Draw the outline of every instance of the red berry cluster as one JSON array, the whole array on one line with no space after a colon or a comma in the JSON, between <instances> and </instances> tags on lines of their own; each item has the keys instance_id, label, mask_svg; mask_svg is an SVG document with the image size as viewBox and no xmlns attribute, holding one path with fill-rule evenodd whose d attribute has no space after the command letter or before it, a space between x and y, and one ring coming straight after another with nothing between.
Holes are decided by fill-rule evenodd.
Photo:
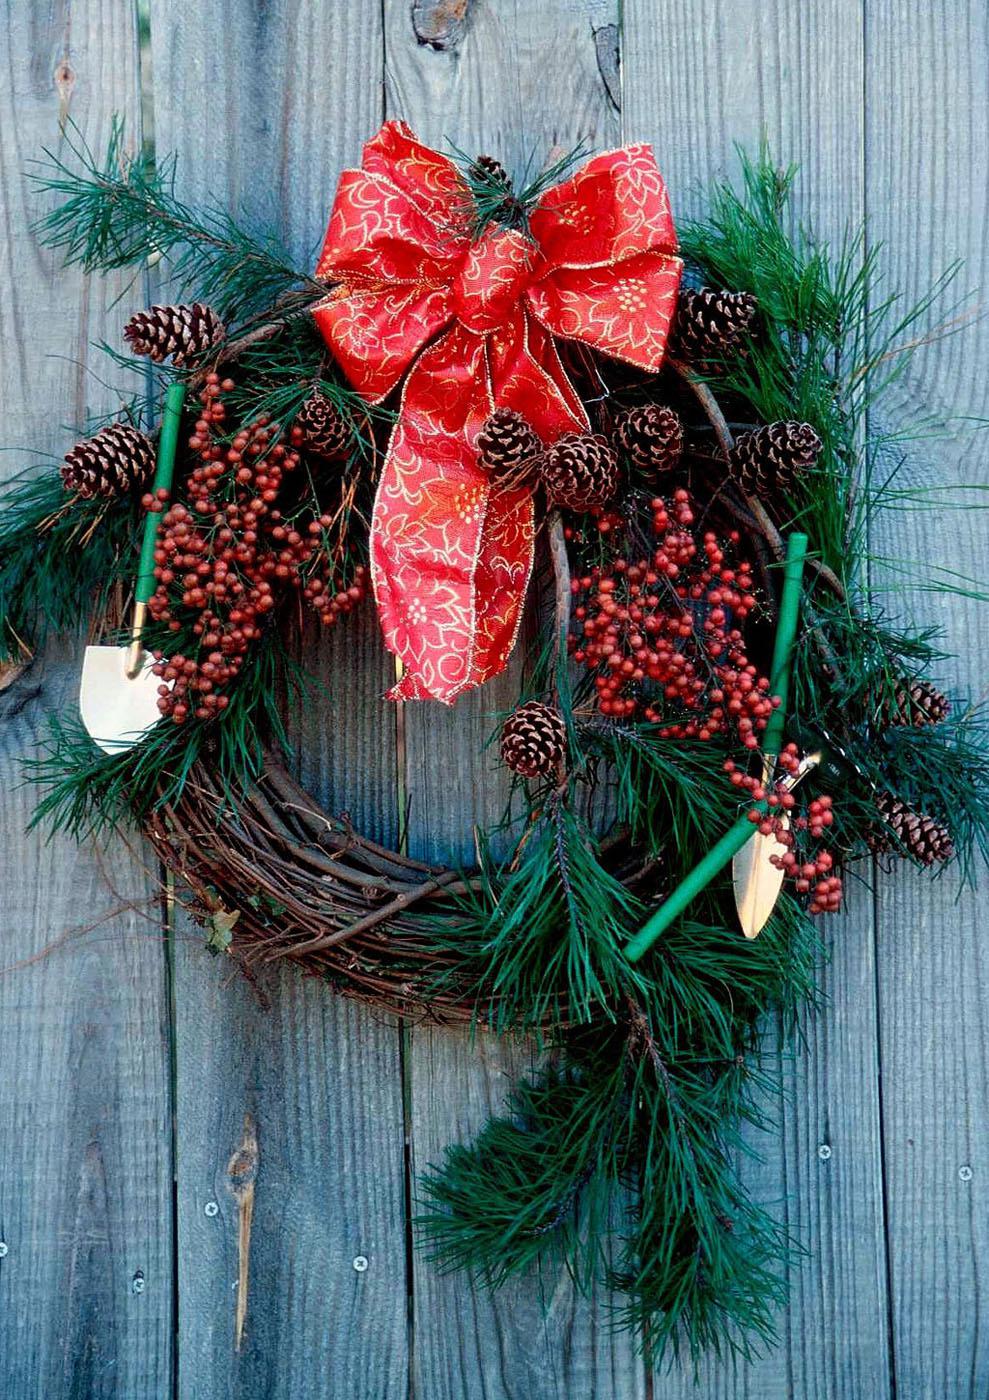
<instances>
[{"instance_id":1,"label":"red berry cluster","mask_svg":"<svg viewBox=\"0 0 989 1400\"><path fill-rule=\"evenodd\" d=\"M299 453L279 440L279 431L264 414L238 430L228 441L221 440L226 414L222 396L234 388L233 381L209 374L200 397L201 411L187 444L194 464L183 484L187 499L168 506L148 494L143 500L147 510L163 511L155 553L157 588L148 606L152 618L175 634L188 628L197 640L194 654L155 652L153 670L160 678L158 709L179 723L191 716L207 720L228 706L225 690L239 673L252 643L260 637L264 620L288 588L301 585L323 620L329 622L358 603L365 592L365 570L357 569L351 588L340 591L327 585L333 568L324 548L324 533L333 522L327 514L313 518L313 498L296 506L290 519L278 506L286 479L299 465Z\"/></svg>"},{"instance_id":2,"label":"red berry cluster","mask_svg":"<svg viewBox=\"0 0 989 1400\"><path fill-rule=\"evenodd\" d=\"M763 836L772 836L785 849L783 854L771 857L772 862L791 879L798 894L811 895L809 913L816 914L835 912L839 909L842 897L842 880L833 871L833 858L830 852L818 847L806 853L802 860L796 849L798 834L806 832L815 842L819 842L833 822L832 798L825 795L813 799L802 812L797 812L797 797L788 788L788 783L798 771L800 761L797 746L791 743L785 746L777 759L784 776L768 788L761 780L746 773L731 759L726 760L724 767L733 785L746 791L755 803L765 803L766 810L756 806L748 812L749 819Z\"/></svg>"},{"instance_id":3,"label":"red berry cluster","mask_svg":"<svg viewBox=\"0 0 989 1400\"><path fill-rule=\"evenodd\" d=\"M636 718L660 725L663 737L710 739L733 728L746 747L757 748L759 734L777 702L769 693L769 682L746 657L741 626L755 605L750 565L732 560L739 533L730 534L727 549L712 531L699 536L692 528L696 517L688 492L679 488L669 501L658 497L651 502L654 548L649 556L631 563L619 556L606 571L597 567L571 584L578 601L573 613L579 634L570 640L574 659L595 672L598 711L613 718Z\"/></svg>"}]
</instances>

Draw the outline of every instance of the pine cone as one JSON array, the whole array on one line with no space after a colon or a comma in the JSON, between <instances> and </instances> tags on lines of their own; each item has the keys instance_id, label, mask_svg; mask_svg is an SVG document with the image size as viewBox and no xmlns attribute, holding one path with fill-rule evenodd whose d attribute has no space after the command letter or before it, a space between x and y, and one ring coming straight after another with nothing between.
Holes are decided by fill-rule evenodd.
<instances>
[{"instance_id":1,"label":"pine cone","mask_svg":"<svg viewBox=\"0 0 989 1400\"><path fill-rule=\"evenodd\" d=\"M76 444L67 455L60 471L66 489L85 498L118 496L142 490L151 479L154 467L155 453L151 440L137 428L123 423L115 423L101 429L94 436Z\"/></svg>"},{"instance_id":2,"label":"pine cone","mask_svg":"<svg viewBox=\"0 0 989 1400\"><path fill-rule=\"evenodd\" d=\"M525 777L533 778L551 775L564 759L566 751L566 730L563 718L557 710L534 699L522 705L505 721L501 736L501 757L508 768Z\"/></svg>"},{"instance_id":3,"label":"pine cone","mask_svg":"<svg viewBox=\"0 0 989 1400\"><path fill-rule=\"evenodd\" d=\"M875 828L868 838L870 849L878 854L894 851L899 854L908 855L926 867L950 860L954 853L953 841L946 826L931 816L913 812L899 799L889 793L883 793L877 800L877 812L884 826Z\"/></svg>"},{"instance_id":4,"label":"pine cone","mask_svg":"<svg viewBox=\"0 0 989 1400\"><path fill-rule=\"evenodd\" d=\"M887 725L920 727L942 723L950 712L950 702L945 694L928 681L921 679L899 678L894 682L892 696L885 699L881 711L883 719Z\"/></svg>"},{"instance_id":5,"label":"pine cone","mask_svg":"<svg viewBox=\"0 0 989 1400\"><path fill-rule=\"evenodd\" d=\"M135 354L147 356L155 362L160 362L171 356L174 365L182 366L190 356L199 355L223 339L225 332L222 322L208 305L198 302L182 305L156 305L134 315L125 327L124 336Z\"/></svg>"},{"instance_id":6,"label":"pine cone","mask_svg":"<svg viewBox=\"0 0 989 1400\"><path fill-rule=\"evenodd\" d=\"M605 438L599 435L570 433L561 437L544 452L540 464L542 479L553 504L570 510L583 511L593 506L606 504L614 495L619 484L619 470L615 453Z\"/></svg>"},{"instance_id":7,"label":"pine cone","mask_svg":"<svg viewBox=\"0 0 989 1400\"><path fill-rule=\"evenodd\" d=\"M473 160L471 172L476 179L482 180L486 183L500 186L507 191L511 190L512 181L506 169L500 161L490 155L480 154Z\"/></svg>"},{"instance_id":8,"label":"pine cone","mask_svg":"<svg viewBox=\"0 0 989 1400\"><path fill-rule=\"evenodd\" d=\"M301 437L300 446L311 455L326 460L334 460L347 456L351 445L351 428L344 415L328 397L317 389L312 392L302 405L296 417L294 425Z\"/></svg>"},{"instance_id":9,"label":"pine cone","mask_svg":"<svg viewBox=\"0 0 989 1400\"><path fill-rule=\"evenodd\" d=\"M752 327L759 304L752 294L708 289L698 290L682 289L679 296L671 344L672 354L698 367L710 360L725 360L739 345Z\"/></svg>"},{"instance_id":10,"label":"pine cone","mask_svg":"<svg viewBox=\"0 0 989 1400\"><path fill-rule=\"evenodd\" d=\"M535 465L541 450L540 440L526 419L520 413L503 408L495 411L484 423L476 443L480 464L498 481L518 482L528 475Z\"/></svg>"},{"instance_id":11,"label":"pine cone","mask_svg":"<svg viewBox=\"0 0 989 1400\"><path fill-rule=\"evenodd\" d=\"M678 465L683 446L683 428L680 419L672 409L658 404L648 404L630 408L619 416L615 425L615 436L618 444L640 470L656 473L671 471Z\"/></svg>"},{"instance_id":12,"label":"pine cone","mask_svg":"<svg viewBox=\"0 0 989 1400\"><path fill-rule=\"evenodd\" d=\"M728 466L730 475L743 492L762 500L769 500L781 493L789 493L803 473L814 468L822 448L822 442L811 424L782 420L739 435L729 455Z\"/></svg>"}]
</instances>

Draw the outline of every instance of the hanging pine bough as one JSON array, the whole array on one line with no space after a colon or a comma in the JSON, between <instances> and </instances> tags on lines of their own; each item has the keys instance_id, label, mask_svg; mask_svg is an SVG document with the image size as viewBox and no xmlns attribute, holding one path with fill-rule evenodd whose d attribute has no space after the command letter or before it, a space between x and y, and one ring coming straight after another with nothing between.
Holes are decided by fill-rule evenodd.
<instances>
[{"instance_id":1,"label":"hanging pine bough","mask_svg":"<svg viewBox=\"0 0 989 1400\"><path fill-rule=\"evenodd\" d=\"M130 616L142 527L151 512L147 615L135 641L151 652L161 719L135 744L104 754L77 722L53 720L49 747L30 769L43 788L37 818L80 835L136 819L179 882L212 947L250 967L286 957L340 991L400 1012L538 1034L547 1062L471 1145L455 1146L424 1180L424 1241L438 1257L496 1285L555 1253L584 1285L600 1273L624 1298L623 1320L651 1351L751 1348L771 1338L791 1241L738 1183L741 1135L773 1079L760 1060L759 1028L770 1011L789 1024L812 996L818 943L811 915L837 908L845 868L880 853L970 870L988 844L989 783L985 715L941 694L928 674L940 658L933 635L900 622L867 587L868 538L879 509L924 504L897 485L870 417L938 292L908 311L879 290L874 255L855 240L833 253L791 225L790 179L764 156L744 166L742 191L716 186L707 217L674 231L662 183L647 146L556 167L522 189L492 157L449 161L390 122L342 180L318 270L311 276L220 211L192 212L174 196L172 167L129 157L118 127L101 162L77 138L39 177L56 204L40 226L44 240L90 272L164 262L176 300L134 316L126 340L156 364L156 393L87 428L60 470L13 482L0 512L0 640L10 663L80 623L113 642ZM504 822L481 839L478 869L444 870L369 841L299 788L285 768L284 695L308 683L284 641L301 601L326 625L342 625L373 583L386 642L404 663L398 698L452 700L505 666L527 596L543 621L517 708L500 729L500 759L516 776ZM629 957L629 943L747 813L771 896L759 938L743 937L727 872L704 883L659 938ZM184 385L186 408L170 494L151 480L160 400L172 384ZM808 536L795 645L776 671L783 554ZM616 1196L632 1203L606 1249ZM953 586L932 568L929 587Z\"/></svg>"}]
</instances>

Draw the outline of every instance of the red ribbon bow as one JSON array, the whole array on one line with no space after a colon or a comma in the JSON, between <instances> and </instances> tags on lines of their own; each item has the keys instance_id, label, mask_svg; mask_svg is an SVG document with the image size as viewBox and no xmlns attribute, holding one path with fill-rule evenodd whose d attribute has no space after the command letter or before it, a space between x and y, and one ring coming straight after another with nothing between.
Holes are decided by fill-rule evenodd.
<instances>
[{"instance_id":1,"label":"red ribbon bow","mask_svg":"<svg viewBox=\"0 0 989 1400\"><path fill-rule=\"evenodd\" d=\"M571 339L650 371L660 368L682 269L665 187L648 144L638 144L598 156L540 198L530 217L530 236L495 225L471 241L469 188L452 160L420 143L403 122L391 121L364 147L362 168L342 174L316 276L339 284L314 311L318 326L352 385L371 402L381 402L405 375L401 404L378 487L370 541L372 580L386 643L406 669L391 698L436 698L448 702L503 670L514 644L533 558L534 521L531 490L495 488L479 463L474 441L487 416L498 406L522 412L545 442L588 426L586 413L560 362L552 337Z\"/></svg>"}]
</instances>

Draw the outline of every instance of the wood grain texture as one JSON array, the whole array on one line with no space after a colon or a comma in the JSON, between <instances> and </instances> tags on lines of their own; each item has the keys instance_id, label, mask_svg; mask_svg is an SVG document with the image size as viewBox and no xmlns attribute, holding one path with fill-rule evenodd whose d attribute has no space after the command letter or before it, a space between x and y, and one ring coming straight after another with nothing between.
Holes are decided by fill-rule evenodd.
<instances>
[{"instance_id":1,"label":"wood grain texture","mask_svg":"<svg viewBox=\"0 0 989 1400\"><path fill-rule=\"evenodd\" d=\"M0 1263L0 1390L12 1400L123 1397L154 1400L171 1393L173 1358L172 1154L165 962L158 906L138 855L116 837L105 851L25 832L36 794L22 786L21 760L37 749L50 710L68 714L76 703L81 647L55 644L0 700L0 795L2 799L0 877L0 1235L7 1249ZM77 5L8 4L0 21L0 289L0 399L4 409L0 478L38 463L38 453L60 456L73 441L61 426L113 406L113 395L91 375L106 369L90 343L119 335L121 278L99 283L62 268L29 231L44 202L23 173L44 145L60 147L60 120L70 116L98 149L115 109L137 121L136 30L130 6L88 0Z\"/></svg>"},{"instance_id":2,"label":"wood grain texture","mask_svg":"<svg viewBox=\"0 0 989 1400\"><path fill-rule=\"evenodd\" d=\"M492 152L518 172L531 157L539 169L551 147L570 149L583 138L592 149L616 144L618 116L601 64L609 62L613 80L617 6L556 1L538 6L475 0L456 6L385 2L387 114L404 117L425 140L442 147L448 139L467 152ZM643 1393L644 1375L628 1339L610 1333L606 1299L577 1298L568 1277L556 1268L520 1282L495 1297L471 1287L461 1275L442 1277L419 1255L414 1264L414 1393L426 1400L458 1400L462 1397L634 1397ZM406 706L412 848L427 858L473 860L472 824L489 825L500 816L507 792L506 775L487 743L501 713L512 707L518 695L520 672L518 667L446 710L434 704ZM416 1173L440 1158L448 1141L472 1137L491 1113L500 1111L513 1080L530 1064L529 1055L490 1039L418 1027L411 1030L408 1054L412 1159Z\"/></svg>"},{"instance_id":3,"label":"wood grain texture","mask_svg":"<svg viewBox=\"0 0 989 1400\"><path fill-rule=\"evenodd\" d=\"M939 881L901 868L879 884L879 996L896 1381L899 1400L930 1396L983 1397L989 1390L989 1348L985 1296L989 1227L986 1199L989 1150L989 956L986 949L986 871L980 871L982 890L958 896L953 874ZM955 290L929 319L935 329L960 295L964 307L957 335L920 349L908 379L883 412L899 427L933 412L945 421L947 437L910 444L902 479L923 488L964 481L989 485L989 443L967 420L989 416L985 365L989 344L984 312L989 273L986 236L989 171L985 121L989 103L989 23L984 5L960 1L935 14L916 4L881 0L867 7L868 214L871 238L883 242L891 281L911 304L954 258L965 259ZM892 514L879 530L875 552L915 560L908 583L937 565L983 581L989 568L989 534L985 511L942 510L933 503L918 514ZM983 646L988 605L913 591L878 569L895 590L887 599L890 609L942 624L947 649L961 658L940 667L939 678L960 693L984 700L989 684Z\"/></svg>"},{"instance_id":4,"label":"wood grain texture","mask_svg":"<svg viewBox=\"0 0 989 1400\"><path fill-rule=\"evenodd\" d=\"M189 1397L340 1395L405 1396L408 1372L403 1102L398 1027L286 969L261 979L267 1008L225 962L211 964L198 932L187 928L175 955L177 1078L180 1396ZM289 0L247 6L212 0L204 5L155 8L152 16L158 144L161 150L178 150L181 191L193 204L215 198L238 209L253 228L268 226L284 236L300 266L311 266L341 167L359 158L360 145L381 118L381 22L377 6L315 7ZM313 790L385 840L395 836L393 715L379 699L385 684L383 654L370 616L329 639L307 632L305 653L320 687L296 712L292 728L302 756L302 775ZM243 1132L245 1112L255 1122L259 1145L245 1338L239 1355L234 1346L238 1211L228 1187L227 1163Z\"/></svg>"},{"instance_id":5,"label":"wood grain texture","mask_svg":"<svg viewBox=\"0 0 989 1400\"><path fill-rule=\"evenodd\" d=\"M828 922L829 963L820 973L828 1005L818 1014L804 1018L804 1043L782 1056L781 1134L758 1140L763 1165L745 1164L744 1176L757 1199L773 1204L810 1257L795 1261L790 1271L791 1306L780 1320L782 1347L761 1361L734 1370L709 1363L702 1367L702 1391L710 1396L787 1397L879 1396L889 1393L889 1374L873 922L868 892L853 889L846 917ZM652 140L669 184L675 216L699 212L708 180L739 171L733 142L753 153L765 133L777 158L802 164L796 188L796 210L825 236L836 237L865 218L863 11L859 0L832 0L812 6L702 0L665 6L661 25L652 0L625 0L623 45L624 135ZM670 1397L696 1394L689 1376L664 1376L656 1391Z\"/></svg>"}]
</instances>

